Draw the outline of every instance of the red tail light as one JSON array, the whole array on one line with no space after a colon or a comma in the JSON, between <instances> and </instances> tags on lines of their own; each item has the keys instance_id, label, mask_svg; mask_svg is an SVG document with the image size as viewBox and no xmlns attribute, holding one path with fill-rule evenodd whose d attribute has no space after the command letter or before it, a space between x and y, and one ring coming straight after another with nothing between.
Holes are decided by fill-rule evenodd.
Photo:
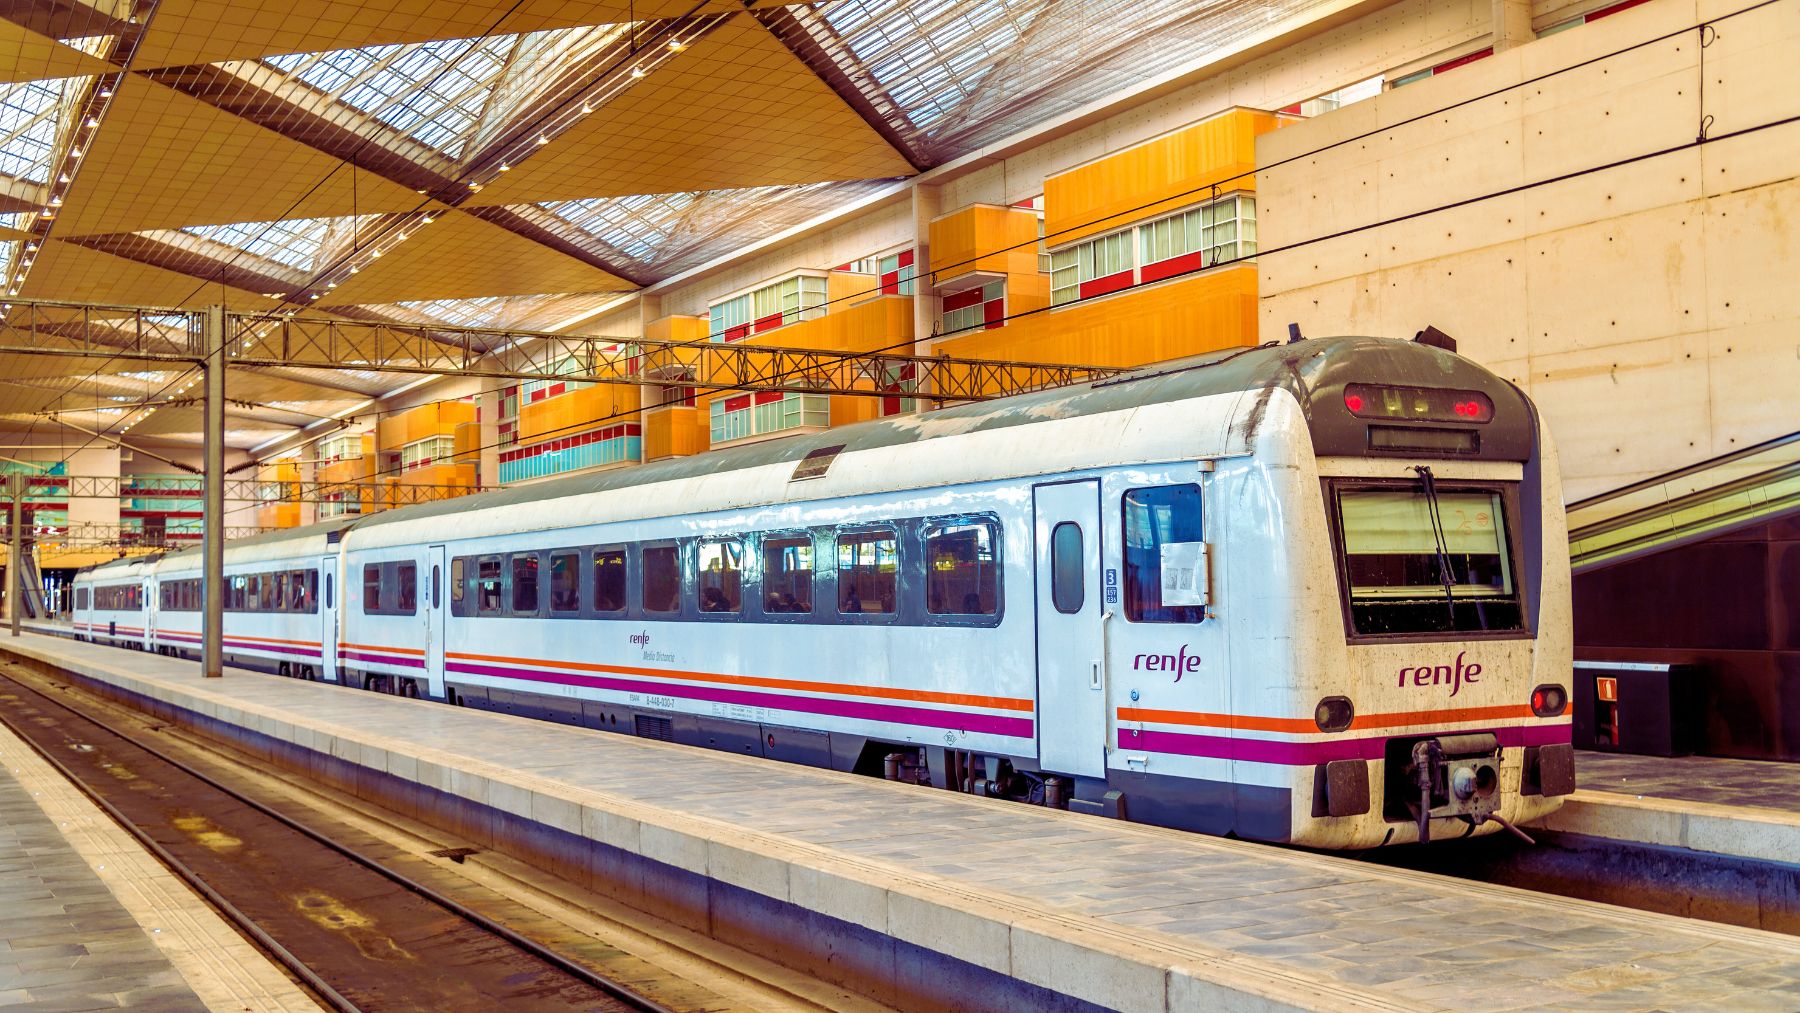
<instances>
[{"instance_id":1,"label":"red tail light","mask_svg":"<svg viewBox=\"0 0 1800 1013\"><path fill-rule=\"evenodd\" d=\"M1560 685L1549 684L1539 686L1532 691L1530 702L1532 712L1538 717L1554 717L1563 713L1567 704L1567 691Z\"/></svg>"}]
</instances>

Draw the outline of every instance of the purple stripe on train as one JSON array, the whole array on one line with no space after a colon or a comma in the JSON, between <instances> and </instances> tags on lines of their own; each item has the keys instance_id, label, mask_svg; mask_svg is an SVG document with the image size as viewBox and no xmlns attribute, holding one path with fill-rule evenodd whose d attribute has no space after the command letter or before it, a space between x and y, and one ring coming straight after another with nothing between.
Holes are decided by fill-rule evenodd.
<instances>
[{"instance_id":1,"label":"purple stripe on train","mask_svg":"<svg viewBox=\"0 0 1800 1013\"><path fill-rule=\"evenodd\" d=\"M425 663L424 658L393 655L342 648L339 653L340 659L384 664L402 667L424 669Z\"/></svg>"},{"instance_id":2,"label":"purple stripe on train","mask_svg":"<svg viewBox=\"0 0 1800 1013\"><path fill-rule=\"evenodd\" d=\"M500 677L639 693L649 692L691 699L826 715L1025 738L1033 736L1032 719L936 710L929 708L744 691L697 685L641 681L453 661L447 664L448 672Z\"/></svg>"},{"instance_id":3,"label":"purple stripe on train","mask_svg":"<svg viewBox=\"0 0 1800 1013\"><path fill-rule=\"evenodd\" d=\"M1207 757L1286 765L1309 765L1347 759L1381 759L1388 739L1401 736L1391 736L1313 741L1288 741L1147 730L1137 731L1122 729L1118 731L1118 747L1167 754ZM1492 730L1503 748L1570 742L1572 732L1569 724L1505 727Z\"/></svg>"}]
</instances>

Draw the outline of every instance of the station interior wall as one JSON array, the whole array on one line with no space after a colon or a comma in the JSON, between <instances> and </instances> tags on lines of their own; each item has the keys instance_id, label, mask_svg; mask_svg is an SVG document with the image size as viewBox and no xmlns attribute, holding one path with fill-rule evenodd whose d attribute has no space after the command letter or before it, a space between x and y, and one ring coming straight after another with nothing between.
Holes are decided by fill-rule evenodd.
<instances>
[{"instance_id":1,"label":"station interior wall","mask_svg":"<svg viewBox=\"0 0 1800 1013\"><path fill-rule=\"evenodd\" d=\"M1678 714L1676 720L1700 720L1698 749L1703 754L1769 760L1800 760L1800 610L1794 609L1794 588L1800 588L1800 514L1577 575L1572 583L1577 658L1601 662L1654 663L1702 666L1702 704L1697 714Z\"/></svg>"},{"instance_id":2,"label":"station interior wall","mask_svg":"<svg viewBox=\"0 0 1800 1013\"><path fill-rule=\"evenodd\" d=\"M1773 126L1800 113L1793 54L1800 51L1800 3L1751 4L1658 0L1258 138L1261 323L1266 337L1297 321L1307 330L1407 336L1430 323L1457 338L1460 350L1523 386L1539 405L1559 445L1567 498L1573 501L1793 431L1792 392L1800 382L1800 287L1793 284L1800 213L1800 121ZM1697 24L1742 8L1755 8L1716 22L1703 52Z\"/></svg>"}]
</instances>

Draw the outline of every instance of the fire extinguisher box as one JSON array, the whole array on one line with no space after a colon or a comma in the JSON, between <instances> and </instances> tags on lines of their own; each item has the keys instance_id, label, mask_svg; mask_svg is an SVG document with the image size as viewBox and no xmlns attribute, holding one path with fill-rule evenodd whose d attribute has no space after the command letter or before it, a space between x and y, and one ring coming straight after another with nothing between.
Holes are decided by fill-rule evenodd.
<instances>
[{"instance_id":1,"label":"fire extinguisher box","mask_svg":"<svg viewBox=\"0 0 1800 1013\"><path fill-rule=\"evenodd\" d=\"M1659 756L1689 755L1700 749L1703 726L1703 666L1673 664L1578 661L1574 662L1572 738L1575 748Z\"/></svg>"}]
</instances>

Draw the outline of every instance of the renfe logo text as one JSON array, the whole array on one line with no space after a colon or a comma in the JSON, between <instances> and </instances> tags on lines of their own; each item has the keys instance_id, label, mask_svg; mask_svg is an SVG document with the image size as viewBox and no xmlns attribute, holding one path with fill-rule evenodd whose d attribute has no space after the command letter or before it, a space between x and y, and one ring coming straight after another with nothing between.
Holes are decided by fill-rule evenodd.
<instances>
[{"instance_id":1,"label":"renfe logo text","mask_svg":"<svg viewBox=\"0 0 1800 1013\"><path fill-rule=\"evenodd\" d=\"M648 644L650 640L650 636L645 630L643 633L630 635L629 640L631 644L642 647Z\"/></svg>"},{"instance_id":2,"label":"renfe logo text","mask_svg":"<svg viewBox=\"0 0 1800 1013\"><path fill-rule=\"evenodd\" d=\"M1175 672L1175 682L1179 682L1183 674L1196 671L1202 662L1198 655L1188 655L1186 645L1183 645L1177 654L1139 654L1134 656L1133 670Z\"/></svg>"},{"instance_id":3,"label":"renfe logo text","mask_svg":"<svg viewBox=\"0 0 1800 1013\"><path fill-rule=\"evenodd\" d=\"M1479 663L1464 664L1464 652L1459 652L1453 665L1406 667L1399 669L1397 686L1406 687L1409 677L1414 686L1449 685L1453 688L1449 696L1455 697L1464 683L1473 684L1478 683L1482 667Z\"/></svg>"}]
</instances>

